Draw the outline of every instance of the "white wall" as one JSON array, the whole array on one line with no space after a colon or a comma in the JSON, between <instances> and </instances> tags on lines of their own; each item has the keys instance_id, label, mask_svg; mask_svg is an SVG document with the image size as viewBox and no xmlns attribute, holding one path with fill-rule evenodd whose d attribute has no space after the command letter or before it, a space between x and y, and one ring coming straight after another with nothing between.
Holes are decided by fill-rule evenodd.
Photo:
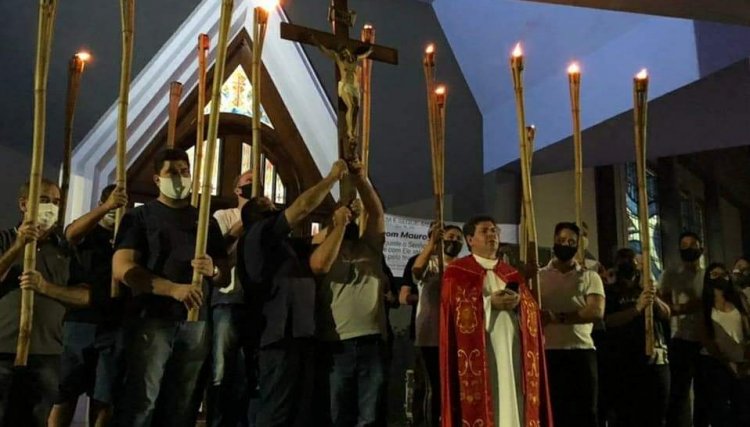
<instances>
[{"instance_id":1,"label":"white wall","mask_svg":"<svg viewBox=\"0 0 750 427\"><path fill-rule=\"evenodd\" d=\"M544 247L553 247L553 235L554 227L558 222L567 221L575 222L575 195L574 174L572 170L557 173L534 176L532 181L539 246ZM598 257L595 180L594 168L583 170L583 196L584 200L582 219L589 225L589 251Z\"/></svg>"}]
</instances>

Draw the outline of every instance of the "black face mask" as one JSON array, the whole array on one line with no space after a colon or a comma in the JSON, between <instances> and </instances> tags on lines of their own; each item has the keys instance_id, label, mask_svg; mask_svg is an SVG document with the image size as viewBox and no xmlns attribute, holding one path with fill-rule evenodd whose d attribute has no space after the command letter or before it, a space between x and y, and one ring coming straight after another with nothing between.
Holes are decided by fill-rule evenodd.
<instances>
[{"instance_id":1,"label":"black face mask","mask_svg":"<svg viewBox=\"0 0 750 427\"><path fill-rule=\"evenodd\" d=\"M616 269L616 274L618 278L628 279L632 279L636 272L636 268L634 264L629 262L618 263Z\"/></svg>"},{"instance_id":2,"label":"black face mask","mask_svg":"<svg viewBox=\"0 0 750 427\"><path fill-rule=\"evenodd\" d=\"M578 247L568 246L559 244L555 244L553 248L553 252L556 258L561 261L564 262L570 261L576 254L578 250Z\"/></svg>"},{"instance_id":3,"label":"black face mask","mask_svg":"<svg viewBox=\"0 0 750 427\"><path fill-rule=\"evenodd\" d=\"M720 290L723 292L731 291L733 285L731 281L728 277L718 277L720 278L710 279L709 284L712 288Z\"/></svg>"},{"instance_id":4,"label":"black face mask","mask_svg":"<svg viewBox=\"0 0 750 427\"><path fill-rule=\"evenodd\" d=\"M240 193L240 197L249 200L252 198L252 183L250 183L239 187Z\"/></svg>"},{"instance_id":5,"label":"black face mask","mask_svg":"<svg viewBox=\"0 0 750 427\"><path fill-rule=\"evenodd\" d=\"M353 241L354 241L358 240L360 235L359 230L359 226L355 223L352 222L347 225L345 231L344 236L344 240Z\"/></svg>"},{"instance_id":6,"label":"black face mask","mask_svg":"<svg viewBox=\"0 0 750 427\"><path fill-rule=\"evenodd\" d=\"M443 246L444 254L449 257L454 258L462 251L463 245L461 241L451 240L443 240Z\"/></svg>"},{"instance_id":7,"label":"black face mask","mask_svg":"<svg viewBox=\"0 0 750 427\"><path fill-rule=\"evenodd\" d=\"M701 257L702 253L702 249L689 248L687 249L680 249L680 255L681 259L685 262L695 262Z\"/></svg>"},{"instance_id":8,"label":"black face mask","mask_svg":"<svg viewBox=\"0 0 750 427\"><path fill-rule=\"evenodd\" d=\"M749 275L741 273L739 274L734 274L732 278L735 285L741 288L746 288L750 286L750 275Z\"/></svg>"}]
</instances>

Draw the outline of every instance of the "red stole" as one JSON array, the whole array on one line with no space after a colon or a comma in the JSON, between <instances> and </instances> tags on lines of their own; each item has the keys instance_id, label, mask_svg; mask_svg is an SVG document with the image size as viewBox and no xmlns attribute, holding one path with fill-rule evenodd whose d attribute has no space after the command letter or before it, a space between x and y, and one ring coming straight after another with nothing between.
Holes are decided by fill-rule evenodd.
<instances>
[{"instance_id":1,"label":"red stole","mask_svg":"<svg viewBox=\"0 0 750 427\"><path fill-rule=\"evenodd\" d=\"M486 349L487 344L483 300L483 288L486 270L470 255L455 261L446 267L441 291L440 350L442 427L494 427L493 401ZM506 283L518 282L521 299L518 307L521 341L522 364L523 368L524 418L525 427L553 427L543 343L542 327L537 304L519 273L509 265L499 261L493 271Z\"/></svg>"}]
</instances>

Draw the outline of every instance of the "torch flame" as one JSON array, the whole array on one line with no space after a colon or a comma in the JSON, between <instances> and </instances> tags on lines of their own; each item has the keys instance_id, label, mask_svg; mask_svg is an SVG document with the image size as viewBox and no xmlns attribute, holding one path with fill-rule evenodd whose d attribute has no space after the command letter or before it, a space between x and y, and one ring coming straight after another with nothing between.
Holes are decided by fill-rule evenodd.
<instances>
[{"instance_id":1,"label":"torch flame","mask_svg":"<svg viewBox=\"0 0 750 427\"><path fill-rule=\"evenodd\" d=\"M439 85L435 90L435 94L440 96L445 95L446 91L446 87L443 85Z\"/></svg>"},{"instance_id":2,"label":"torch flame","mask_svg":"<svg viewBox=\"0 0 750 427\"><path fill-rule=\"evenodd\" d=\"M75 56L80 60L84 62L86 62L90 60L91 59L91 55L90 53L85 51L82 51L75 54Z\"/></svg>"},{"instance_id":3,"label":"torch flame","mask_svg":"<svg viewBox=\"0 0 750 427\"><path fill-rule=\"evenodd\" d=\"M647 69L643 68L636 76L636 79L643 80L647 79L648 78L648 74Z\"/></svg>"},{"instance_id":4,"label":"torch flame","mask_svg":"<svg viewBox=\"0 0 750 427\"><path fill-rule=\"evenodd\" d=\"M259 0L258 2L258 6L262 8L266 11L269 12L275 9L279 2L278 0Z\"/></svg>"},{"instance_id":5,"label":"torch flame","mask_svg":"<svg viewBox=\"0 0 750 427\"><path fill-rule=\"evenodd\" d=\"M434 53L435 49L435 45L431 43L431 44L428 45L425 50L425 53L430 54Z\"/></svg>"},{"instance_id":6,"label":"torch flame","mask_svg":"<svg viewBox=\"0 0 750 427\"><path fill-rule=\"evenodd\" d=\"M370 30L374 27L370 24L365 24L364 27L365 30Z\"/></svg>"},{"instance_id":7,"label":"torch flame","mask_svg":"<svg viewBox=\"0 0 750 427\"><path fill-rule=\"evenodd\" d=\"M579 74L580 72L580 67L578 63L576 62L574 62L570 64L567 70L568 73L571 74Z\"/></svg>"},{"instance_id":8,"label":"torch flame","mask_svg":"<svg viewBox=\"0 0 750 427\"><path fill-rule=\"evenodd\" d=\"M522 50L520 42L518 42L515 46L514 51L513 49L512 55L515 59L516 58L523 56L523 50Z\"/></svg>"}]
</instances>

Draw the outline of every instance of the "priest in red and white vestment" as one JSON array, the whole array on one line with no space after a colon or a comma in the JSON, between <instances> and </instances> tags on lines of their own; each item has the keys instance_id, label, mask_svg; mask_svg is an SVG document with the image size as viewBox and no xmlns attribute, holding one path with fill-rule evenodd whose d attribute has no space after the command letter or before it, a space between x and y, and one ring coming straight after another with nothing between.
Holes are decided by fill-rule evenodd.
<instances>
[{"instance_id":1,"label":"priest in red and white vestment","mask_svg":"<svg viewBox=\"0 0 750 427\"><path fill-rule=\"evenodd\" d=\"M553 427L544 353L543 339L538 306L518 271L498 259L499 231L492 217L475 217L464 225L464 235L473 254L457 260L446 267L441 295L440 352L442 413L442 427Z\"/></svg>"}]
</instances>

